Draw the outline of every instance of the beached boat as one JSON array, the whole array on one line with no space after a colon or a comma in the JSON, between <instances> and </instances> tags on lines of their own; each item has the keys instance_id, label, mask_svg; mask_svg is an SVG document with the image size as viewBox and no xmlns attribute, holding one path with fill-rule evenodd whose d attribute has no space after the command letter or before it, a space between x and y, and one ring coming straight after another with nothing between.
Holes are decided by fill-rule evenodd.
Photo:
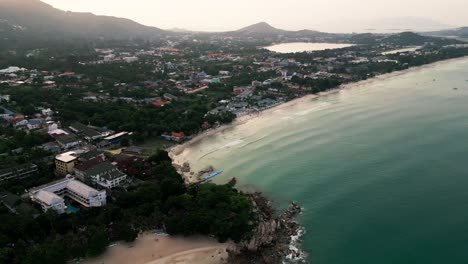
<instances>
[{"instance_id":1,"label":"beached boat","mask_svg":"<svg viewBox=\"0 0 468 264\"><path fill-rule=\"evenodd\" d=\"M157 236L161 236L166 237L164 236L168 236L170 235L163 230L155 230L153 234Z\"/></svg>"},{"instance_id":2,"label":"beached boat","mask_svg":"<svg viewBox=\"0 0 468 264\"><path fill-rule=\"evenodd\" d=\"M211 174L204 177L204 181L208 181L217 176L223 172L222 170L217 170L219 171L216 171L212 173Z\"/></svg>"}]
</instances>

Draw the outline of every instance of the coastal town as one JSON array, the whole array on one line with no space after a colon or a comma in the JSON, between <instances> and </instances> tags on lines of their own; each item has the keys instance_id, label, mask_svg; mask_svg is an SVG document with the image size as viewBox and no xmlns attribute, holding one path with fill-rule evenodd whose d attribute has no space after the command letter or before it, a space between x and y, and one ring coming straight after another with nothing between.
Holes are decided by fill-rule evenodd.
<instances>
[{"instance_id":1,"label":"coastal town","mask_svg":"<svg viewBox=\"0 0 468 264\"><path fill-rule=\"evenodd\" d=\"M39 219L42 226L58 237L74 243L73 251L63 258L79 258L101 254L111 241L132 241L140 232L158 229L175 234L191 235L196 234L212 235L221 241L240 241L244 234L253 231L252 208L247 199L229 185L220 191L208 184L198 185L213 169L195 173L182 166L174 168L167 152L171 147L189 140L205 131L212 130L241 118L259 114L263 111L310 94L319 94L336 89L343 85L369 79L379 75L439 61L468 55L468 46L460 41L420 36L414 33L403 33L385 37L368 35L305 37L282 37L280 41L338 41L350 47L306 52L276 53L265 47L278 39L259 39L218 35L207 36L187 33L153 42L127 41L110 41L89 43L86 47L73 46L2 51L0 62L0 201L5 210L2 214L19 216L23 219ZM205 188L214 195L207 195L206 200L233 197L237 199L232 205L241 217L235 221L228 220L208 230L205 226L214 215L207 204L189 203L190 196L202 195L198 188ZM301 209L295 204L289 212L274 221L290 221ZM0 245L12 250L1 254L0 258L12 259L13 242L0 240ZM97 214L106 222L104 227L95 219L87 226L85 218L100 209ZM68 229L75 229L82 241L95 242L93 247L85 249ZM29 259L41 255L48 248L28 253ZM203 208L207 212L204 218L189 212ZM269 215L264 220L274 217L270 207L266 206ZM43 239L54 240L47 234L40 234ZM10 234L17 239L28 241L16 234ZM27 227L35 231L39 226L32 225ZM282 255L292 253L282 248ZM299 227L290 225L288 232ZM75 227L75 221L80 222L80 228ZM223 231L222 225L231 224ZM57 246L52 241L47 247Z\"/></svg>"}]
</instances>

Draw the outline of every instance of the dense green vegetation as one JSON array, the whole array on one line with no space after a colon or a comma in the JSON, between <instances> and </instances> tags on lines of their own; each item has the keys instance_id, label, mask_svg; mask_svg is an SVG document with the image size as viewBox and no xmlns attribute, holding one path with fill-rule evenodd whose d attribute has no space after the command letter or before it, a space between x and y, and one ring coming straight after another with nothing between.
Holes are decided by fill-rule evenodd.
<instances>
[{"instance_id":1,"label":"dense green vegetation","mask_svg":"<svg viewBox=\"0 0 468 264\"><path fill-rule=\"evenodd\" d=\"M253 227L248 223L252 218L251 210L245 210L251 207L251 202L244 195L239 195L235 189L228 185L218 185L210 184L196 185L189 186L186 193L169 199L165 206L168 211L169 217L166 225L168 232L176 234L196 234L213 235L223 242L230 238L236 241L241 240Z\"/></svg>"},{"instance_id":2,"label":"dense green vegetation","mask_svg":"<svg viewBox=\"0 0 468 264\"><path fill-rule=\"evenodd\" d=\"M44 159L50 155L50 153L35 147L50 140L48 135L36 133L26 133L7 126L0 125L0 169L10 168L14 166L30 162L33 162L39 166L39 175L33 180L27 180L33 184L42 184L53 178L52 172ZM16 183L12 186L16 186L15 190L24 190L21 183Z\"/></svg>"},{"instance_id":3,"label":"dense green vegetation","mask_svg":"<svg viewBox=\"0 0 468 264\"><path fill-rule=\"evenodd\" d=\"M302 79L293 77L291 81L296 84L300 85L301 86L310 87L312 88L311 92L313 93L317 93L325 91L330 89L335 88L342 84L343 82L341 79L337 78L316 79L308 78Z\"/></svg>"},{"instance_id":4,"label":"dense green vegetation","mask_svg":"<svg viewBox=\"0 0 468 264\"><path fill-rule=\"evenodd\" d=\"M459 44L463 42L453 39L443 38L424 36L411 32L403 32L398 34L386 35L373 34L367 33L361 34L357 34L350 37L351 42L361 44L366 44L371 45L384 43L387 44L406 46L413 45L423 45L426 43L433 43L439 45L444 45Z\"/></svg>"},{"instance_id":5,"label":"dense green vegetation","mask_svg":"<svg viewBox=\"0 0 468 264\"><path fill-rule=\"evenodd\" d=\"M0 207L0 263L10 263L38 264L47 263L55 264L64 263L69 259L90 256L96 256L102 253L111 241L133 241L139 232L153 229L166 228L169 233L187 235L200 234L211 235L222 241L229 239L237 241L243 237L248 236L253 227L252 223L253 217L251 202L247 197L229 185L218 185L210 184L194 185L186 187L181 177L174 169L166 152L160 151L149 159L152 165L152 172L147 182L126 192L114 191L115 202L110 201L105 208L83 209L78 214L58 215L52 211L43 214L36 219L11 214L4 207Z\"/></svg>"},{"instance_id":6,"label":"dense green vegetation","mask_svg":"<svg viewBox=\"0 0 468 264\"><path fill-rule=\"evenodd\" d=\"M175 101L162 107L154 106L150 104L131 104L121 101L112 102L112 101L96 103L81 100L84 93L80 90L72 89L67 89L47 91L31 87L2 88L1 92L8 93L12 96L13 102L10 104L19 112L27 112L29 108L39 103L53 106L53 109L58 112L58 116L65 125L74 121L78 121L86 124L90 123L97 126L107 127L116 131L131 131L135 132L135 140L142 141L146 139L158 137L164 132L181 131L187 134L191 134L199 132L204 121L207 121L205 115L211 108L211 103L215 102L216 98L199 97L193 96L184 101ZM234 116L221 116L219 117L212 117L208 120L213 124L218 121L222 123L231 122Z\"/></svg>"}]
</instances>

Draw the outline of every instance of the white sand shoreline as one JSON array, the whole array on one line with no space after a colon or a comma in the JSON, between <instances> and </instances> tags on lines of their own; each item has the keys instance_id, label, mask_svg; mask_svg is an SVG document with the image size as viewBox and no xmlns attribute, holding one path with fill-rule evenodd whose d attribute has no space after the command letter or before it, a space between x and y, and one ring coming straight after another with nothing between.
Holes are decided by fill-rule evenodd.
<instances>
[{"instance_id":1,"label":"white sand shoreline","mask_svg":"<svg viewBox=\"0 0 468 264\"><path fill-rule=\"evenodd\" d=\"M126 264L130 263L135 264L220 264L225 264L228 257L227 249L229 245L228 243L219 243L212 239L201 237L194 237L190 238L166 236L168 237L157 236L149 232L139 236L135 242L131 243L121 243L107 249L103 255L96 258L86 260L81 263L86 264Z\"/></svg>"},{"instance_id":2,"label":"white sand shoreline","mask_svg":"<svg viewBox=\"0 0 468 264\"><path fill-rule=\"evenodd\" d=\"M352 83L344 84L335 89L315 94L311 94L298 98L292 100L262 111L244 116L238 118L230 124L225 125L212 129L210 129L200 133L190 140L184 143L168 149L169 155L172 159L174 164L181 166L188 161L181 155L186 149L215 135L238 126L252 121L274 111L289 107L322 97L338 93L343 90L364 86L375 82L384 80L430 68L437 67L437 66L454 62L467 59L467 57L461 57L459 58L449 59L403 70L380 75L374 77L369 79ZM182 173L185 177L186 181L190 183L196 181L195 177L186 173Z\"/></svg>"}]
</instances>

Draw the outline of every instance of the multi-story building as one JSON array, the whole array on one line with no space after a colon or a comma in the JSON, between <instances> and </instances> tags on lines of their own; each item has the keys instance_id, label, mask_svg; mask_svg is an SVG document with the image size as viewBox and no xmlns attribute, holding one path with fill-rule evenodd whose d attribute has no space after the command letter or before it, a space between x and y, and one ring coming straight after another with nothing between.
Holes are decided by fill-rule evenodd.
<instances>
[{"instance_id":1,"label":"multi-story building","mask_svg":"<svg viewBox=\"0 0 468 264\"><path fill-rule=\"evenodd\" d=\"M51 209L57 212L57 213L61 214L65 213L66 209L65 200L61 197L52 192L44 191L41 190L36 193L32 196L31 197L32 201L39 203L41 206L43 211L46 212Z\"/></svg>"},{"instance_id":2,"label":"multi-story building","mask_svg":"<svg viewBox=\"0 0 468 264\"><path fill-rule=\"evenodd\" d=\"M82 143L81 140L76 137L72 135L62 135L56 138L57 143L61 146L62 149L67 150L71 149L78 146Z\"/></svg>"},{"instance_id":3,"label":"multi-story building","mask_svg":"<svg viewBox=\"0 0 468 264\"><path fill-rule=\"evenodd\" d=\"M102 162L104 162L106 159L104 152L94 149L79 155L78 160L78 162L83 163L96 159L98 159Z\"/></svg>"},{"instance_id":4,"label":"multi-story building","mask_svg":"<svg viewBox=\"0 0 468 264\"><path fill-rule=\"evenodd\" d=\"M109 162L106 162L98 159L94 159L80 165L76 167L75 173L78 178L86 182L92 182L107 189L111 189L120 185L126 181L127 175L119 170L116 166Z\"/></svg>"},{"instance_id":5,"label":"multi-story building","mask_svg":"<svg viewBox=\"0 0 468 264\"><path fill-rule=\"evenodd\" d=\"M81 182L76 180L72 177L67 177L63 179L38 188L33 189L30 193L31 200L40 204L44 212L48 211L50 209L54 210L60 214L66 211L65 198L67 197L77 202L85 207L101 207L106 205L106 191L99 191Z\"/></svg>"},{"instance_id":6,"label":"multi-story building","mask_svg":"<svg viewBox=\"0 0 468 264\"><path fill-rule=\"evenodd\" d=\"M0 170L0 184L6 181L11 180L23 179L37 174L38 170L38 166L34 164L30 163L21 165L9 168Z\"/></svg>"},{"instance_id":7,"label":"multi-story building","mask_svg":"<svg viewBox=\"0 0 468 264\"><path fill-rule=\"evenodd\" d=\"M66 175L72 173L73 173L75 165L76 159L77 161L77 156L76 152L70 151L71 152L66 152L56 156L55 161L56 168L56 172L61 175Z\"/></svg>"},{"instance_id":8,"label":"multi-story building","mask_svg":"<svg viewBox=\"0 0 468 264\"><path fill-rule=\"evenodd\" d=\"M76 122L69 126L69 129L73 131L76 134L81 136L87 140L89 142L102 138L103 136L100 132L90 127L85 125L78 122Z\"/></svg>"}]
</instances>

